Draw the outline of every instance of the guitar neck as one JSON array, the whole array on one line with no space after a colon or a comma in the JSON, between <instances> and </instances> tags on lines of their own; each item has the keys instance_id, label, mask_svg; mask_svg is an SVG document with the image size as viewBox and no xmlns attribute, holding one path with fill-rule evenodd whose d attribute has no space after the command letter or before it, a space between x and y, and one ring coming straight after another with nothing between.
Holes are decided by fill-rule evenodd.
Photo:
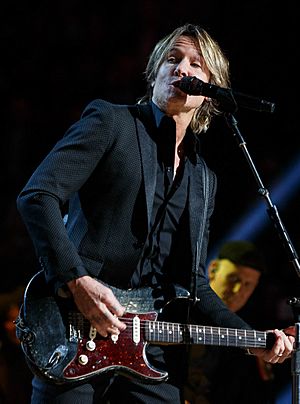
<instances>
[{"instance_id":1,"label":"guitar neck","mask_svg":"<svg viewBox=\"0 0 300 404\"><path fill-rule=\"evenodd\" d=\"M145 339L149 342L160 344L194 344L211 345L232 347L249 348L253 347L260 348L267 348L267 332L252 330L214 327L208 326L192 325L175 323L156 321L148 321L145 325Z\"/></svg>"}]
</instances>

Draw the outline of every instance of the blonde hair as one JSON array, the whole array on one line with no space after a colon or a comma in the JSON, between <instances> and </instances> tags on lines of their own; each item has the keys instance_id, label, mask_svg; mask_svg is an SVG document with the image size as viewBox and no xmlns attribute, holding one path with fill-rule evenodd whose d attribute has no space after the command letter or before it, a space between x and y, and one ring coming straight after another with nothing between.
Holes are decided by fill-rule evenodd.
<instances>
[{"instance_id":1,"label":"blonde hair","mask_svg":"<svg viewBox=\"0 0 300 404\"><path fill-rule=\"evenodd\" d=\"M139 101L139 103L149 102L152 97L152 88L151 84L155 79L160 67L166 58L169 51L177 39L181 36L188 36L193 38L198 44L202 55L210 74L210 83L222 87L229 87L230 82L229 77L229 62L216 41L201 27L193 24L185 24L172 32L157 43L149 58L145 73L147 84L147 89L146 93ZM191 129L198 134L207 130L214 115L220 114L216 100L205 100L200 107L196 109L190 124Z\"/></svg>"}]
</instances>

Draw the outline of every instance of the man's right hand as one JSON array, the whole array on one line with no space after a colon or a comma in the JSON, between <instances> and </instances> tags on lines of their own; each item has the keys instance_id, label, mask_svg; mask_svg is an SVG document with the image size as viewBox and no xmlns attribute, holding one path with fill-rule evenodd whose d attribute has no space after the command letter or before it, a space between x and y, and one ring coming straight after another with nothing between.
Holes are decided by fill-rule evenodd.
<instances>
[{"instance_id":1,"label":"man's right hand","mask_svg":"<svg viewBox=\"0 0 300 404\"><path fill-rule=\"evenodd\" d=\"M92 326L97 329L98 333L104 337L106 337L110 334L115 334L117 335L126 328L126 324L117 319L124 314L125 308L122 306L114 295L111 289L107 287L103 284L89 276L83 276L68 282L67 284L73 296L74 301L80 311L88 321L89 320Z\"/></svg>"}]
</instances>

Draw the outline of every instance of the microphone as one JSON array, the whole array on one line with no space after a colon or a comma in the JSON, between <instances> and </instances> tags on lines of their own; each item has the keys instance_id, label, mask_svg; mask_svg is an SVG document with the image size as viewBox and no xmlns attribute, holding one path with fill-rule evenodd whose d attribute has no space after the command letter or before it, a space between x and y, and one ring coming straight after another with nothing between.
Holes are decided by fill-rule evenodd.
<instances>
[{"instance_id":1,"label":"microphone","mask_svg":"<svg viewBox=\"0 0 300 404\"><path fill-rule=\"evenodd\" d=\"M226 112L236 112L239 106L240 107L260 112L274 113L275 104L256 97L233 91L232 89L228 88L219 87L210 83L206 83L194 76L185 76L179 81L173 83L174 86L179 88L182 91L189 95L202 95L217 100L219 103L219 107Z\"/></svg>"}]
</instances>

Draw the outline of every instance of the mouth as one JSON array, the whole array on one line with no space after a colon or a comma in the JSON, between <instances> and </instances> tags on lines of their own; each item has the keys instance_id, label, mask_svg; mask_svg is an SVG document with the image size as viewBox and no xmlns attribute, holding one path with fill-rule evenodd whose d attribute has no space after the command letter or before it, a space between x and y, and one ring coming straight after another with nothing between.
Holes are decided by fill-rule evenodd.
<instances>
[{"instance_id":1,"label":"mouth","mask_svg":"<svg viewBox=\"0 0 300 404\"><path fill-rule=\"evenodd\" d=\"M181 80L177 80L173 82L170 85L177 90L176 92L177 96L182 96L187 97L188 95L187 93L180 88L180 84Z\"/></svg>"},{"instance_id":2,"label":"mouth","mask_svg":"<svg viewBox=\"0 0 300 404\"><path fill-rule=\"evenodd\" d=\"M179 85L181 80L177 80L173 82L172 81L171 85L177 88L179 88Z\"/></svg>"},{"instance_id":3,"label":"mouth","mask_svg":"<svg viewBox=\"0 0 300 404\"><path fill-rule=\"evenodd\" d=\"M227 303L229 303L232 299L233 301L234 295L234 294L230 292L226 292L223 294L223 298L222 299Z\"/></svg>"}]
</instances>

